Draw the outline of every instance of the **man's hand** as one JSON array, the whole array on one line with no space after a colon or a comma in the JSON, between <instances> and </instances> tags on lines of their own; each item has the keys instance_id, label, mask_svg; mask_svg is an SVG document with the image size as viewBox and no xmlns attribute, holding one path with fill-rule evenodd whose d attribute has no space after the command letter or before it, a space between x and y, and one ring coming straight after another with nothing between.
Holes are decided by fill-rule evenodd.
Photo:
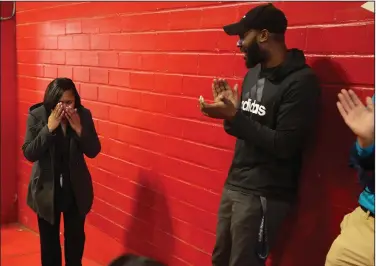
<instances>
[{"instance_id":1,"label":"man's hand","mask_svg":"<svg viewBox=\"0 0 376 266\"><path fill-rule=\"evenodd\" d=\"M220 119L224 119L231 120L235 115L237 110L238 100L238 94L237 90L238 86L236 84L233 89L230 87L226 80L222 79L214 79L212 85L212 91L213 95L214 103L209 104L205 102L204 98L200 95L199 102L201 111L203 114L212 118Z\"/></svg>"},{"instance_id":2,"label":"man's hand","mask_svg":"<svg viewBox=\"0 0 376 266\"><path fill-rule=\"evenodd\" d=\"M233 102L228 99L224 97L219 101L211 104L206 103L203 97L201 95L199 100L201 112L203 113L203 114L212 118L221 119L232 120L232 119L235 115L238 109L234 106Z\"/></svg>"},{"instance_id":3,"label":"man's hand","mask_svg":"<svg viewBox=\"0 0 376 266\"><path fill-rule=\"evenodd\" d=\"M364 148L374 143L374 105L371 98L367 97L367 107L361 102L356 94L351 90L347 91L343 89L338 96L340 102L337 102L337 106L341 115L348 126L353 132L353 133L357 135L360 146Z\"/></svg>"},{"instance_id":4,"label":"man's hand","mask_svg":"<svg viewBox=\"0 0 376 266\"><path fill-rule=\"evenodd\" d=\"M233 103L236 108L238 104L238 85L236 84L233 90L225 79L214 79L212 85L212 90L214 102L217 102L222 101L223 98L227 98L229 100Z\"/></svg>"},{"instance_id":5,"label":"man's hand","mask_svg":"<svg viewBox=\"0 0 376 266\"><path fill-rule=\"evenodd\" d=\"M79 115L78 116L77 109L73 109L69 107L66 109L66 113L65 115L69 122L72 128L77 134L79 136L81 136L82 128Z\"/></svg>"}]
</instances>

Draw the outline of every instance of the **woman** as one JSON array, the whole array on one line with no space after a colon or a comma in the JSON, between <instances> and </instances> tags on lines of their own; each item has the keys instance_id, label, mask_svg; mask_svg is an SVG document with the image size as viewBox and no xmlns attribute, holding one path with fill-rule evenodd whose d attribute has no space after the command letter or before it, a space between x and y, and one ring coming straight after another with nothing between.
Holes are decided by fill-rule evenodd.
<instances>
[{"instance_id":1,"label":"woman","mask_svg":"<svg viewBox=\"0 0 376 266\"><path fill-rule=\"evenodd\" d=\"M90 158L95 158L102 148L95 129L90 111L81 105L80 97L73 81L67 78L57 78L48 85L45 93L43 102L30 107L27 123L26 137L22 148L24 156L28 161L33 162L32 172L28 188L27 203L37 215L40 235L41 254L42 266L62 266L62 259L59 235L61 213L63 213L64 223L64 236L65 258L66 266L81 266L85 240L84 224L86 215L90 211L93 200L93 189L91 177L84 159L84 154Z\"/></svg>"}]
</instances>

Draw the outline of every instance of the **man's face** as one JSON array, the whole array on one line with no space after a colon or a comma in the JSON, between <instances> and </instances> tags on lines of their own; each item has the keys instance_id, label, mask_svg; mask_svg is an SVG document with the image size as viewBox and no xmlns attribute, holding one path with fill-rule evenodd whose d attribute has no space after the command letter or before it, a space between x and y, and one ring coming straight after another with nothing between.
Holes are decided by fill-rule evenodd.
<instances>
[{"instance_id":1,"label":"man's face","mask_svg":"<svg viewBox=\"0 0 376 266\"><path fill-rule=\"evenodd\" d=\"M243 35L245 36L240 36L240 39L238 43L238 46L243 54L244 54L244 59L246 63L246 67L248 68L252 68L256 66L257 64L262 63L266 60L266 51L265 51L260 43L265 41L265 38L261 35L263 35L262 32L254 30L250 30Z\"/></svg>"}]
</instances>

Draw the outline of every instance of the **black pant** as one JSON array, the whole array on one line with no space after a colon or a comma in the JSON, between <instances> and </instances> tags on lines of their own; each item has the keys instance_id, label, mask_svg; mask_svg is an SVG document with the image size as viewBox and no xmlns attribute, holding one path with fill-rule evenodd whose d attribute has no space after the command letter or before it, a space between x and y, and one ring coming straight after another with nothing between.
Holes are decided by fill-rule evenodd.
<instances>
[{"instance_id":1,"label":"black pant","mask_svg":"<svg viewBox=\"0 0 376 266\"><path fill-rule=\"evenodd\" d=\"M232 190L224 189L219 209L215 248L213 252L212 261L212 266L265 266L265 260L260 259L256 251L257 249L258 239L261 221L263 214L260 197L252 194L247 194ZM282 223L289 211L291 206L289 202L267 199L266 225L267 229L267 235L269 248L271 248L276 237L279 229Z\"/></svg>"},{"instance_id":2,"label":"black pant","mask_svg":"<svg viewBox=\"0 0 376 266\"><path fill-rule=\"evenodd\" d=\"M64 246L66 266L82 266L82 260L84 249L85 239L84 224L86 218L79 213L76 204L72 204L67 209L62 212L57 208L55 216L55 224L51 224L42 218L38 216L38 223L40 236L41 256L42 266L62 266L62 257L60 241L60 219L61 213L63 213L64 225Z\"/></svg>"}]
</instances>

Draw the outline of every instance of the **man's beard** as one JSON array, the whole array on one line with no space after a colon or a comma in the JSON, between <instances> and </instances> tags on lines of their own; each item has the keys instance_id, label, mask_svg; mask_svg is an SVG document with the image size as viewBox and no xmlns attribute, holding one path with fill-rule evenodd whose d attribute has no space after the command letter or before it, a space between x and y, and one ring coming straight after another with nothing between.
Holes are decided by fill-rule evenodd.
<instances>
[{"instance_id":1,"label":"man's beard","mask_svg":"<svg viewBox=\"0 0 376 266\"><path fill-rule=\"evenodd\" d=\"M249 46L246 51L246 67L249 69L255 67L257 64L262 63L265 61L266 57L265 53L263 53L258 44L256 41L253 41Z\"/></svg>"}]
</instances>

